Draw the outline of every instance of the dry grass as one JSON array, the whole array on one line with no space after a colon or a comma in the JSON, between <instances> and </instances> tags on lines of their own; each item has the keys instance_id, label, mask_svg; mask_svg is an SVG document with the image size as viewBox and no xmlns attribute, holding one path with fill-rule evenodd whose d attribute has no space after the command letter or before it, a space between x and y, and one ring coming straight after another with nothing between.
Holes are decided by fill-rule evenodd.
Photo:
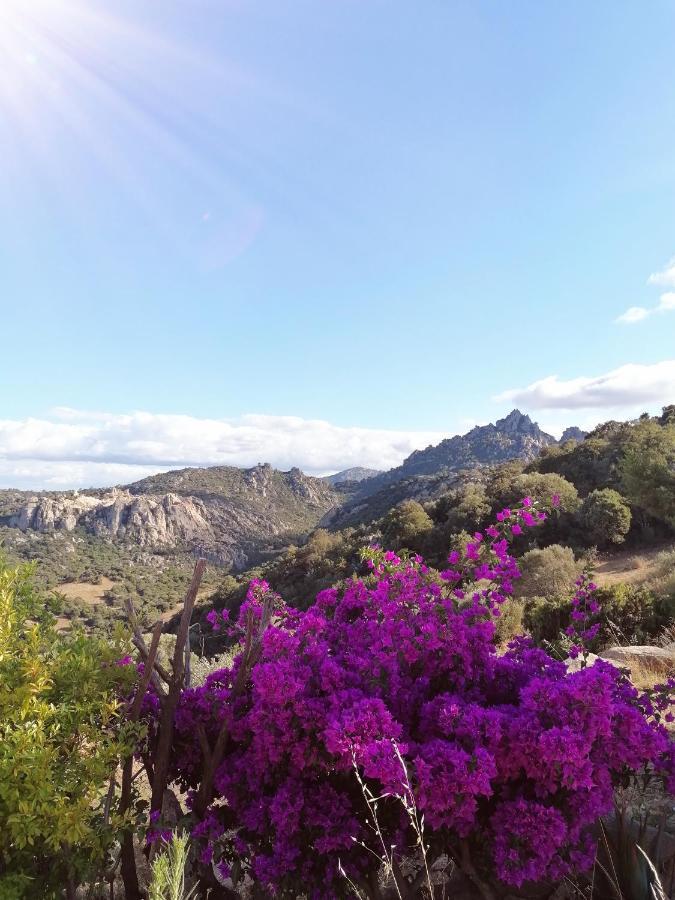
<instances>
[{"instance_id":1,"label":"dry grass","mask_svg":"<svg viewBox=\"0 0 675 900\"><path fill-rule=\"evenodd\" d=\"M636 687L642 690L653 688L655 684L662 683L670 676L675 675L675 665L669 666L651 664L646 660L637 660L630 665L631 680Z\"/></svg>"},{"instance_id":2,"label":"dry grass","mask_svg":"<svg viewBox=\"0 0 675 900\"><path fill-rule=\"evenodd\" d=\"M599 585L604 586L620 583L633 584L641 584L659 578L667 577L668 571L675 572L675 545L665 545L636 554L628 551L620 551L615 553L604 555L599 558L594 570L594 579Z\"/></svg>"},{"instance_id":3,"label":"dry grass","mask_svg":"<svg viewBox=\"0 0 675 900\"><path fill-rule=\"evenodd\" d=\"M104 593L114 587L116 583L107 577L101 577L99 585L87 582L67 582L58 586L55 590L58 593L63 594L68 600L78 599L87 604L92 605L96 605L104 602Z\"/></svg>"}]
</instances>

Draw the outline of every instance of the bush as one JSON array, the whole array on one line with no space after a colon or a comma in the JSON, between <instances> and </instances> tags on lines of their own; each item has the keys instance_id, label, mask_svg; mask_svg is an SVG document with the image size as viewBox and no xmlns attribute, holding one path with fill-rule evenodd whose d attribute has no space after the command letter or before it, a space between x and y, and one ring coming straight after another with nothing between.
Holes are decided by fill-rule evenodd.
<instances>
[{"instance_id":1,"label":"bush","mask_svg":"<svg viewBox=\"0 0 675 900\"><path fill-rule=\"evenodd\" d=\"M630 528L631 520L631 513L629 505L618 492L612 489L607 488L592 491L584 500L580 513L581 520L590 539L600 547L623 542Z\"/></svg>"},{"instance_id":2,"label":"bush","mask_svg":"<svg viewBox=\"0 0 675 900\"><path fill-rule=\"evenodd\" d=\"M494 616L502 607L517 571L506 540L540 518L531 506L500 515L500 523L473 537L462 555L453 552L439 580L421 561L374 549L370 565L373 575L323 591L305 613L287 609L263 581L252 584L238 620L246 645L231 666L210 674L202 686L184 691L179 701L171 763L173 776L189 795L198 823L191 834L202 844L202 858L219 865L221 873L249 872L266 896L344 897L350 893L344 874L368 897L378 878L380 849L419 847L409 810L424 820L424 845L430 862L448 853L474 882L518 886L525 882L557 880L593 865L597 819L612 808L613 785L647 764L670 773L670 740L664 728L648 717L646 702L614 666L601 662L574 673L521 638L502 655L496 653ZM382 846L372 850L372 805L366 802L360 781L375 798Z\"/></svg>"},{"instance_id":3,"label":"bush","mask_svg":"<svg viewBox=\"0 0 675 900\"><path fill-rule=\"evenodd\" d=\"M570 624L571 606L569 597L562 598L556 597L535 597L528 598L525 604L523 619L526 630L537 645L551 645L556 646L560 641L563 634Z\"/></svg>"},{"instance_id":4,"label":"bush","mask_svg":"<svg viewBox=\"0 0 675 900\"><path fill-rule=\"evenodd\" d=\"M133 673L113 663L123 655L125 647L118 641L101 641L76 633L66 637L57 633L43 601L32 588L29 568L10 569L0 562L0 896L20 896L61 897L64 886L74 891L74 885L101 866L115 827L120 825L113 815L107 824L103 814L103 792L124 748L115 696Z\"/></svg>"},{"instance_id":5,"label":"bush","mask_svg":"<svg viewBox=\"0 0 675 900\"><path fill-rule=\"evenodd\" d=\"M495 641L498 647L505 647L511 640L523 634L524 630L524 619L525 603L521 600L510 598L500 607L500 616L495 619Z\"/></svg>"},{"instance_id":6,"label":"bush","mask_svg":"<svg viewBox=\"0 0 675 900\"><path fill-rule=\"evenodd\" d=\"M528 495L536 502L541 504L548 503L552 496L558 496L558 513L574 513L578 510L580 503L577 490L573 484L558 474L531 473L518 475L510 481L496 498L497 502L501 505L511 506L517 504L524 495Z\"/></svg>"},{"instance_id":7,"label":"bush","mask_svg":"<svg viewBox=\"0 0 675 900\"><path fill-rule=\"evenodd\" d=\"M396 506L385 516L382 526L382 532L385 543L395 549L406 547L411 550L420 550L425 536L433 529L433 522L421 504L414 500L405 500Z\"/></svg>"},{"instance_id":8,"label":"bush","mask_svg":"<svg viewBox=\"0 0 675 900\"><path fill-rule=\"evenodd\" d=\"M596 596L601 608L599 618L600 630L589 648L596 652L613 645L622 644L640 645L655 642L663 629L672 623L675 610L675 598L660 597L647 588L624 584L617 584L596 589ZM527 600L524 615L524 623L532 637L538 644L547 643L554 644L559 641L561 634L571 623L572 609L569 598L535 597Z\"/></svg>"},{"instance_id":9,"label":"bush","mask_svg":"<svg viewBox=\"0 0 675 900\"><path fill-rule=\"evenodd\" d=\"M555 544L543 549L536 549L526 552L519 562L521 577L516 583L515 588L516 596L533 597L537 596L549 598L570 595L573 591L575 582L581 571L581 567L570 548Z\"/></svg>"}]
</instances>

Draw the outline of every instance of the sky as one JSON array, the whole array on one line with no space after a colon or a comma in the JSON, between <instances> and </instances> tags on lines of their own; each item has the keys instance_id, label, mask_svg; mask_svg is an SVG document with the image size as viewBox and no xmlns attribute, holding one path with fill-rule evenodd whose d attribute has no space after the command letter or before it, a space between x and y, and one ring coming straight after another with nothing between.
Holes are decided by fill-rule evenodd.
<instances>
[{"instance_id":1,"label":"sky","mask_svg":"<svg viewBox=\"0 0 675 900\"><path fill-rule=\"evenodd\" d=\"M516 405L551 432L659 410L675 392L675 2L611 0L502 4L473 0L1 0L0 19L0 487L55 488L122 483L174 465L270 463L321 474L358 464L387 469L418 448L503 415Z\"/></svg>"}]
</instances>

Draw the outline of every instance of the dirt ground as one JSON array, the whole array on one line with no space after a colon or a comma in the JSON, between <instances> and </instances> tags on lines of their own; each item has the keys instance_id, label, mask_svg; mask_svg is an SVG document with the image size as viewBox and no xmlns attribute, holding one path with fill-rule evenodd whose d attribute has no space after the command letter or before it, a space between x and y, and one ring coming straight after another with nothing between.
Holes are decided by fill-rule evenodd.
<instances>
[{"instance_id":1,"label":"dirt ground","mask_svg":"<svg viewBox=\"0 0 675 900\"><path fill-rule=\"evenodd\" d=\"M664 552L675 550L675 544L663 544L648 550L637 553L628 551L620 551L610 554L604 554L599 558L594 570L595 582L602 586L610 585L618 583L639 584L650 579L655 574L655 562L658 555Z\"/></svg>"}]
</instances>

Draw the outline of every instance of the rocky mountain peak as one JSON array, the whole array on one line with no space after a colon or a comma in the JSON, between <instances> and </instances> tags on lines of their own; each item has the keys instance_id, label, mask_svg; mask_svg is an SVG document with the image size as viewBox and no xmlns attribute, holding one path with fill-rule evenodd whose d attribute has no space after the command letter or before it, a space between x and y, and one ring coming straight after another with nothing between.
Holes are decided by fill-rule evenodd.
<instances>
[{"instance_id":1,"label":"rocky mountain peak","mask_svg":"<svg viewBox=\"0 0 675 900\"><path fill-rule=\"evenodd\" d=\"M498 431L508 435L526 435L533 436L542 433L537 423L533 422L528 415L524 414L516 408L503 418L496 421L495 427Z\"/></svg>"}]
</instances>

